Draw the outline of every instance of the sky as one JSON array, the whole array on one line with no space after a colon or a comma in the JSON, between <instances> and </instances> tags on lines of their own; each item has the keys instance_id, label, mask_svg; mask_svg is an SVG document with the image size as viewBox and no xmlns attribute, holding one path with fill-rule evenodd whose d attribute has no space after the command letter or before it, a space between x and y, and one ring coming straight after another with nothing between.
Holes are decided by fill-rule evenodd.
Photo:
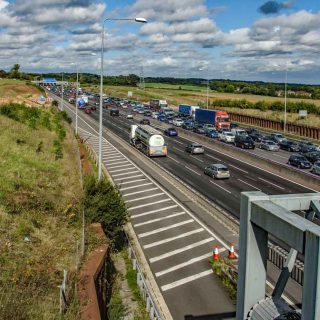
<instances>
[{"instance_id":1,"label":"sky","mask_svg":"<svg viewBox=\"0 0 320 320\"><path fill-rule=\"evenodd\" d=\"M8 70L16 63L20 63L22 71L43 73L50 72L81 72L100 73L102 21L107 19L144 17L149 23L105 21L105 32L104 75L134 74L140 75L142 68L145 77L152 76L175 77L180 78L188 77L258 81L284 82L286 71L289 83L320 84L320 0L267 1L253 0L109 0L0 0L0 69Z\"/></svg>"}]
</instances>

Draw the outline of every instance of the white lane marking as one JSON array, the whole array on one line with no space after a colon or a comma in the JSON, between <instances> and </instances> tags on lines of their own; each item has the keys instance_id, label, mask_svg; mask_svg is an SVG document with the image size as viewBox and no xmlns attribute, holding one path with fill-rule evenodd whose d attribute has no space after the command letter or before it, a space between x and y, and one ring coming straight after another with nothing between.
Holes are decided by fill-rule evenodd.
<instances>
[{"instance_id":1,"label":"white lane marking","mask_svg":"<svg viewBox=\"0 0 320 320\"><path fill-rule=\"evenodd\" d=\"M150 182L148 183L146 183L139 185L128 187L123 188L119 188L120 191L123 192L121 191L132 189L137 188L148 185L152 185L152 183Z\"/></svg>"},{"instance_id":2,"label":"white lane marking","mask_svg":"<svg viewBox=\"0 0 320 320\"><path fill-rule=\"evenodd\" d=\"M210 257L212 256L212 252L210 252L195 258L193 258L187 261L174 266L165 270L155 273L155 276L158 277L176 270L180 269L184 267L195 263Z\"/></svg>"},{"instance_id":3,"label":"white lane marking","mask_svg":"<svg viewBox=\"0 0 320 320\"><path fill-rule=\"evenodd\" d=\"M180 163L180 162L172 157L171 157L167 155L168 158L176 162L176 163Z\"/></svg>"},{"instance_id":4,"label":"white lane marking","mask_svg":"<svg viewBox=\"0 0 320 320\"><path fill-rule=\"evenodd\" d=\"M168 219L178 216L186 214L185 212L178 212L180 213L175 213L170 215L159 218L154 219L150 220L140 223L133 225L136 227L137 227L149 224L156 222L157 222Z\"/></svg>"},{"instance_id":5,"label":"white lane marking","mask_svg":"<svg viewBox=\"0 0 320 320\"><path fill-rule=\"evenodd\" d=\"M138 174L140 175L129 176L131 177L120 178L114 179L115 182L119 181L126 180L139 177L144 177L144 175L142 174Z\"/></svg>"},{"instance_id":6,"label":"white lane marking","mask_svg":"<svg viewBox=\"0 0 320 320\"><path fill-rule=\"evenodd\" d=\"M115 160L105 160L107 159L103 160L103 163L107 163L108 164L116 162L119 163L119 159Z\"/></svg>"},{"instance_id":7,"label":"white lane marking","mask_svg":"<svg viewBox=\"0 0 320 320\"><path fill-rule=\"evenodd\" d=\"M244 173L248 174L248 172L233 165L229 164L227 165L231 167L232 167Z\"/></svg>"},{"instance_id":8,"label":"white lane marking","mask_svg":"<svg viewBox=\"0 0 320 320\"><path fill-rule=\"evenodd\" d=\"M125 168L114 170L109 170L110 173L113 173L126 171L135 169L136 168L131 165L131 167Z\"/></svg>"},{"instance_id":9,"label":"white lane marking","mask_svg":"<svg viewBox=\"0 0 320 320\"><path fill-rule=\"evenodd\" d=\"M127 166L132 165L132 164L127 161L122 161L117 163L122 165L110 166L108 166L108 169L118 168ZM123 163L127 163L128 164L123 164Z\"/></svg>"},{"instance_id":10,"label":"white lane marking","mask_svg":"<svg viewBox=\"0 0 320 320\"><path fill-rule=\"evenodd\" d=\"M161 288L162 291L166 291L182 285L187 283L212 274L214 270L210 269L209 270L184 278L171 283L163 286Z\"/></svg>"},{"instance_id":11,"label":"white lane marking","mask_svg":"<svg viewBox=\"0 0 320 320\"><path fill-rule=\"evenodd\" d=\"M133 215L131 215L131 218L139 218L139 217L148 215L162 211L168 210L174 208L178 207L178 205L174 205L166 207L159 209L153 210L139 214Z\"/></svg>"},{"instance_id":12,"label":"white lane marking","mask_svg":"<svg viewBox=\"0 0 320 320\"><path fill-rule=\"evenodd\" d=\"M147 180L145 177L141 179L138 179L130 181L118 183L119 186L121 187L121 186L137 182L143 181L147 181Z\"/></svg>"},{"instance_id":13,"label":"white lane marking","mask_svg":"<svg viewBox=\"0 0 320 320\"><path fill-rule=\"evenodd\" d=\"M102 155L102 158L107 158L105 157L110 156L114 155L119 154L118 151L113 151L115 152L104 152L106 153Z\"/></svg>"},{"instance_id":14,"label":"white lane marking","mask_svg":"<svg viewBox=\"0 0 320 320\"><path fill-rule=\"evenodd\" d=\"M289 157L285 157L278 154L273 154L276 156L287 160L288 158Z\"/></svg>"},{"instance_id":15,"label":"white lane marking","mask_svg":"<svg viewBox=\"0 0 320 320\"><path fill-rule=\"evenodd\" d=\"M176 147L171 147L174 149L184 153L184 150L181 149Z\"/></svg>"},{"instance_id":16,"label":"white lane marking","mask_svg":"<svg viewBox=\"0 0 320 320\"><path fill-rule=\"evenodd\" d=\"M103 160L107 160L108 162L108 159L113 160L123 158L123 156L121 155L117 155L119 156L108 156L103 158Z\"/></svg>"},{"instance_id":17,"label":"white lane marking","mask_svg":"<svg viewBox=\"0 0 320 320\"><path fill-rule=\"evenodd\" d=\"M185 144L177 140L174 140L175 142L180 144L183 145Z\"/></svg>"},{"instance_id":18,"label":"white lane marking","mask_svg":"<svg viewBox=\"0 0 320 320\"><path fill-rule=\"evenodd\" d=\"M144 246L145 250L146 249L156 246L166 243L171 242L175 240L183 238L203 231L205 230L202 228L198 228L200 229L193 230L179 235L174 237L169 237L169 238L158 241L145 245Z\"/></svg>"},{"instance_id":19,"label":"white lane marking","mask_svg":"<svg viewBox=\"0 0 320 320\"><path fill-rule=\"evenodd\" d=\"M207 156L213 159L220 161L222 161L222 160L216 157L206 154L206 156Z\"/></svg>"},{"instance_id":20,"label":"white lane marking","mask_svg":"<svg viewBox=\"0 0 320 320\"><path fill-rule=\"evenodd\" d=\"M129 196L141 193L145 193L151 191L159 189L156 187L154 188L152 188L144 190L139 191L126 194L121 195L123 196Z\"/></svg>"},{"instance_id":21,"label":"white lane marking","mask_svg":"<svg viewBox=\"0 0 320 320\"><path fill-rule=\"evenodd\" d=\"M269 181L260 177L258 177L258 179L263 181L276 187L283 190L286 188L281 187L276 184Z\"/></svg>"},{"instance_id":22,"label":"white lane marking","mask_svg":"<svg viewBox=\"0 0 320 320\"><path fill-rule=\"evenodd\" d=\"M190 168L187 166L184 167L191 171L200 176L202 175L200 174L194 170Z\"/></svg>"},{"instance_id":23,"label":"white lane marking","mask_svg":"<svg viewBox=\"0 0 320 320\"><path fill-rule=\"evenodd\" d=\"M164 194L165 193L161 192L159 193L147 196L142 197L129 200L126 200L126 203L128 203L142 200L150 198L157 197Z\"/></svg>"},{"instance_id":24,"label":"white lane marking","mask_svg":"<svg viewBox=\"0 0 320 320\"><path fill-rule=\"evenodd\" d=\"M172 256L200 246L209 242L214 241L214 238L212 237L205 239L191 244L181 248L165 253L159 256L155 257L149 259L150 263L153 263L164 259Z\"/></svg>"},{"instance_id":25,"label":"white lane marking","mask_svg":"<svg viewBox=\"0 0 320 320\"><path fill-rule=\"evenodd\" d=\"M228 190L218 184L211 180L210 181L211 183L222 189L228 193L231 194L231 191Z\"/></svg>"},{"instance_id":26,"label":"white lane marking","mask_svg":"<svg viewBox=\"0 0 320 320\"><path fill-rule=\"evenodd\" d=\"M192 219L190 219L179 223L173 224L166 227L159 228L148 232L143 233L139 235L138 234L139 238L143 238L148 236L151 235L165 231L171 229L179 227L183 225L188 224L194 222L194 220Z\"/></svg>"},{"instance_id":27,"label":"white lane marking","mask_svg":"<svg viewBox=\"0 0 320 320\"><path fill-rule=\"evenodd\" d=\"M171 199L167 198L168 199L164 199L149 203L136 206L128 208L128 210L132 210L148 206L164 202L171 201Z\"/></svg>"},{"instance_id":28,"label":"white lane marking","mask_svg":"<svg viewBox=\"0 0 320 320\"><path fill-rule=\"evenodd\" d=\"M198 161L203 162L204 162L204 161L196 157L191 155L190 157L191 157Z\"/></svg>"},{"instance_id":29,"label":"white lane marking","mask_svg":"<svg viewBox=\"0 0 320 320\"><path fill-rule=\"evenodd\" d=\"M126 175L139 172L138 170L134 170L134 171L124 173L113 175L112 176L114 177Z\"/></svg>"},{"instance_id":30,"label":"white lane marking","mask_svg":"<svg viewBox=\"0 0 320 320\"><path fill-rule=\"evenodd\" d=\"M241 179L236 179L239 181L257 190L261 191L262 190L258 188L245 181Z\"/></svg>"}]
</instances>

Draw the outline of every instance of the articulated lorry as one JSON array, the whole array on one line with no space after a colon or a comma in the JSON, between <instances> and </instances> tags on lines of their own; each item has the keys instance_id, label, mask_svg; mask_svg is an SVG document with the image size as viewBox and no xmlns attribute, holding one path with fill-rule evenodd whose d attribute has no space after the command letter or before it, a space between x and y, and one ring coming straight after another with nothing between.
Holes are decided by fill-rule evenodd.
<instances>
[{"instance_id":1,"label":"articulated lorry","mask_svg":"<svg viewBox=\"0 0 320 320\"><path fill-rule=\"evenodd\" d=\"M178 107L179 115L182 116L193 116L191 117L195 118L195 112L198 108L199 110L199 106L193 106L184 104L180 104Z\"/></svg>"},{"instance_id":2,"label":"articulated lorry","mask_svg":"<svg viewBox=\"0 0 320 320\"><path fill-rule=\"evenodd\" d=\"M204 123L213 124L216 128L217 129L230 129L230 122L228 113L225 111L213 110L201 109L197 109L195 112L195 120L199 122L200 123Z\"/></svg>"},{"instance_id":3,"label":"articulated lorry","mask_svg":"<svg viewBox=\"0 0 320 320\"><path fill-rule=\"evenodd\" d=\"M167 108L168 106L167 102L166 100L152 99L151 101L150 99L149 105L151 109L155 111L159 111L160 109Z\"/></svg>"},{"instance_id":4,"label":"articulated lorry","mask_svg":"<svg viewBox=\"0 0 320 320\"><path fill-rule=\"evenodd\" d=\"M167 147L165 143L164 137L163 137L161 132L148 125L131 125L130 132L130 143L145 154L150 157L167 156Z\"/></svg>"}]
</instances>

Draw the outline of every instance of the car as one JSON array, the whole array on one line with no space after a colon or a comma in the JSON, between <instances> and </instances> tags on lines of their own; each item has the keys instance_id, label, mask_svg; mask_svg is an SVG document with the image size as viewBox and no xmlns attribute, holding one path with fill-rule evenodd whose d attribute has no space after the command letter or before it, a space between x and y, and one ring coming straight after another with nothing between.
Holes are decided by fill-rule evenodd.
<instances>
[{"instance_id":1,"label":"car","mask_svg":"<svg viewBox=\"0 0 320 320\"><path fill-rule=\"evenodd\" d=\"M164 133L165 135L170 137L171 136L178 136L177 130L175 128L171 127L166 129L165 128Z\"/></svg>"},{"instance_id":2,"label":"car","mask_svg":"<svg viewBox=\"0 0 320 320\"><path fill-rule=\"evenodd\" d=\"M216 179L226 179L230 178L230 173L228 167L222 164L211 164L207 166L206 166L204 170L204 173L209 176Z\"/></svg>"},{"instance_id":3,"label":"car","mask_svg":"<svg viewBox=\"0 0 320 320\"><path fill-rule=\"evenodd\" d=\"M320 161L316 161L313 165L313 167L311 171L311 172L315 174L320 175Z\"/></svg>"},{"instance_id":4,"label":"car","mask_svg":"<svg viewBox=\"0 0 320 320\"><path fill-rule=\"evenodd\" d=\"M314 151L316 151L317 147L312 143L306 140L304 140L299 143L300 151L302 153L306 153Z\"/></svg>"},{"instance_id":5,"label":"car","mask_svg":"<svg viewBox=\"0 0 320 320\"><path fill-rule=\"evenodd\" d=\"M187 145L185 149L185 151L190 153L193 154L202 154L204 153L204 149L201 144L196 143L192 143L188 145Z\"/></svg>"},{"instance_id":6,"label":"car","mask_svg":"<svg viewBox=\"0 0 320 320\"><path fill-rule=\"evenodd\" d=\"M183 129L188 130L193 130L193 125L190 123L184 123L182 126Z\"/></svg>"},{"instance_id":7,"label":"car","mask_svg":"<svg viewBox=\"0 0 320 320\"><path fill-rule=\"evenodd\" d=\"M149 110L144 110L144 116L151 116L152 114L153 113Z\"/></svg>"},{"instance_id":8,"label":"car","mask_svg":"<svg viewBox=\"0 0 320 320\"><path fill-rule=\"evenodd\" d=\"M250 132L247 131L249 136L253 139L253 141L257 142L261 142L263 138L263 135L260 133L255 129L254 131L252 128Z\"/></svg>"},{"instance_id":9,"label":"car","mask_svg":"<svg viewBox=\"0 0 320 320\"><path fill-rule=\"evenodd\" d=\"M110 112L110 116L119 116L119 110L117 109L111 109Z\"/></svg>"},{"instance_id":10,"label":"car","mask_svg":"<svg viewBox=\"0 0 320 320\"><path fill-rule=\"evenodd\" d=\"M214 139L218 139L219 137L219 135L217 131L215 130L210 130L212 131L207 131L205 135L209 137Z\"/></svg>"},{"instance_id":11,"label":"car","mask_svg":"<svg viewBox=\"0 0 320 320\"><path fill-rule=\"evenodd\" d=\"M288 139L285 137L280 133L271 133L270 137L270 141L271 140L279 144L281 142L284 140Z\"/></svg>"},{"instance_id":12,"label":"car","mask_svg":"<svg viewBox=\"0 0 320 320\"><path fill-rule=\"evenodd\" d=\"M242 135L236 135L234 141L234 145L238 147L240 147L244 149L255 149L255 145L254 142L250 136Z\"/></svg>"},{"instance_id":13,"label":"car","mask_svg":"<svg viewBox=\"0 0 320 320\"><path fill-rule=\"evenodd\" d=\"M230 130L235 136L240 135L248 136L246 135L248 135L246 130L245 130L241 128L233 128Z\"/></svg>"},{"instance_id":14,"label":"car","mask_svg":"<svg viewBox=\"0 0 320 320\"><path fill-rule=\"evenodd\" d=\"M307 159L307 158L302 155L298 154L294 154L289 157L288 162L289 165L295 166L301 169L310 169L312 165L311 164Z\"/></svg>"},{"instance_id":15,"label":"car","mask_svg":"<svg viewBox=\"0 0 320 320\"><path fill-rule=\"evenodd\" d=\"M159 114L158 112L152 112L152 118L157 119Z\"/></svg>"},{"instance_id":16,"label":"car","mask_svg":"<svg viewBox=\"0 0 320 320\"><path fill-rule=\"evenodd\" d=\"M176 126L181 127L183 125L184 121L180 118L177 118L173 119L173 120L172 124Z\"/></svg>"},{"instance_id":17,"label":"car","mask_svg":"<svg viewBox=\"0 0 320 320\"><path fill-rule=\"evenodd\" d=\"M140 119L140 124L149 125L150 125L150 120L145 118L144 117L141 121Z\"/></svg>"},{"instance_id":18,"label":"car","mask_svg":"<svg viewBox=\"0 0 320 320\"><path fill-rule=\"evenodd\" d=\"M201 125L196 125L198 126L194 126L193 131L194 132L200 134L205 134L205 130L204 129Z\"/></svg>"},{"instance_id":19,"label":"car","mask_svg":"<svg viewBox=\"0 0 320 320\"><path fill-rule=\"evenodd\" d=\"M314 163L320 160L320 152L318 151L310 151L312 152L305 153L304 156L312 163Z\"/></svg>"},{"instance_id":20,"label":"car","mask_svg":"<svg viewBox=\"0 0 320 320\"><path fill-rule=\"evenodd\" d=\"M212 124L204 124L203 127L205 131L205 133L212 130L215 130L215 126Z\"/></svg>"},{"instance_id":21,"label":"car","mask_svg":"<svg viewBox=\"0 0 320 320\"><path fill-rule=\"evenodd\" d=\"M171 116L167 116L165 120L165 122L169 124L173 124L173 117Z\"/></svg>"},{"instance_id":22,"label":"car","mask_svg":"<svg viewBox=\"0 0 320 320\"><path fill-rule=\"evenodd\" d=\"M86 114L91 114L92 112L91 108L85 108L84 111Z\"/></svg>"},{"instance_id":23,"label":"car","mask_svg":"<svg viewBox=\"0 0 320 320\"><path fill-rule=\"evenodd\" d=\"M286 150L290 152L299 152L300 150L299 144L294 141L290 140L282 140L279 144L280 149Z\"/></svg>"},{"instance_id":24,"label":"car","mask_svg":"<svg viewBox=\"0 0 320 320\"><path fill-rule=\"evenodd\" d=\"M127 114L126 117L126 119L133 119L133 115L131 114Z\"/></svg>"},{"instance_id":25,"label":"car","mask_svg":"<svg viewBox=\"0 0 320 320\"><path fill-rule=\"evenodd\" d=\"M222 131L219 135L219 140L223 142L230 143L234 143L235 139L235 136L232 132L228 131Z\"/></svg>"},{"instance_id":26,"label":"car","mask_svg":"<svg viewBox=\"0 0 320 320\"><path fill-rule=\"evenodd\" d=\"M159 114L158 116L158 120L162 122L165 122L166 120L166 116L164 115Z\"/></svg>"},{"instance_id":27,"label":"car","mask_svg":"<svg viewBox=\"0 0 320 320\"><path fill-rule=\"evenodd\" d=\"M248 135L256 133L259 133L258 129L254 128L250 128L246 129L246 131Z\"/></svg>"},{"instance_id":28,"label":"car","mask_svg":"<svg viewBox=\"0 0 320 320\"><path fill-rule=\"evenodd\" d=\"M96 106L97 105L91 105L91 107L90 107L92 111L95 111L97 109Z\"/></svg>"},{"instance_id":29,"label":"car","mask_svg":"<svg viewBox=\"0 0 320 320\"><path fill-rule=\"evenodd\" d=\"M277 145L274 141L268 140L264 140L266 139L262 140L259 146L260 149L262 149L270 151L279 151L280 148L278 144Z\"/></svg>"},{"instance_id":30,"label":"car","mask_svg":"<svg viewBox=\"0 0 320 320\"><path fill-rule=\"evenodd\" d=\"M140 114L144 114L145 110L141 108L139 109L138 109L137 113Z\"/></svg>"}]
</instances>

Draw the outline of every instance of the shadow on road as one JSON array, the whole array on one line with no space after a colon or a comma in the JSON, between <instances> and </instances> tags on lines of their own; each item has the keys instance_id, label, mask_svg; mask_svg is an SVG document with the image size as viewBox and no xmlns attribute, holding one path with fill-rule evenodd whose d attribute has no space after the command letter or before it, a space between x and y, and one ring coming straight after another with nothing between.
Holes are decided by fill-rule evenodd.
<instances>
[{"instance_id":1,"label":"shadow on road","mask_svg":"<svg viewBox=\"0 0 320 320\"><path fill-rule=\"evenodd\" d=\"M184 319L187 320L235 320L236 314L236 312L228 312L226 313L215 314L205 315L196 316L190 315L186 315Z\"/></svg>"}]
</instances>

